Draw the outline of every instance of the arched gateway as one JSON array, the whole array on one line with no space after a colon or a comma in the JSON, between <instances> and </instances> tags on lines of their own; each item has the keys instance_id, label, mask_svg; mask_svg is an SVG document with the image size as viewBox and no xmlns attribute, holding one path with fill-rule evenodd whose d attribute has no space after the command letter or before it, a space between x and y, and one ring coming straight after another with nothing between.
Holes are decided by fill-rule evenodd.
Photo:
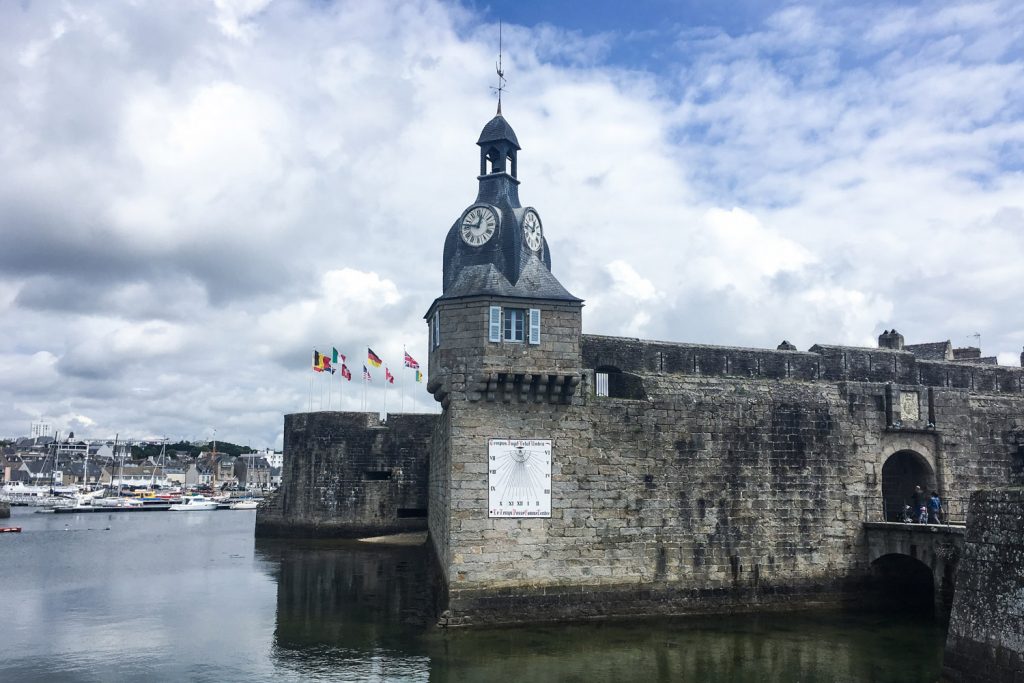
<instances>
[{"instance_id":1,"label":"arched gateway","mask_svg":"<svg viewBox=\"0 0 1024 683\"><path fill-rule=\"evenodd\" d=\"M925 457L913 450L906 449L895 452L886 459L882 468L882 494L884 510L884 521L902 521L904 506L910 504L913 498L916 486L920 486L926 494L939 488L933 467Z\"/></svg>"}]
</instances>

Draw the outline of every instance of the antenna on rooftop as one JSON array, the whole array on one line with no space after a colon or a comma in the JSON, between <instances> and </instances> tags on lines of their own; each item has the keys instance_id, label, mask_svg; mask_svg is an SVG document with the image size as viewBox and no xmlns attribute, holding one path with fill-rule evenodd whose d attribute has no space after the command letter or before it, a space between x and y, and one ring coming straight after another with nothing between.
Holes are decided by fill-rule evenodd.
<instances>
[{"instance_id":1,"label":"antenna on rooftop","mask_svg":"<svg viewBox=\"0 0 1024 683\"><path fill-rule=\"evenodd\" d=\"M502 22L499 20L499 58L496 64L496 71L498 78L498 86L490 88L497 93L497 115L501 115L501 102L502 92L506 90L506 81L504 74L502 63Z\"/></svg>"}]
</instances>

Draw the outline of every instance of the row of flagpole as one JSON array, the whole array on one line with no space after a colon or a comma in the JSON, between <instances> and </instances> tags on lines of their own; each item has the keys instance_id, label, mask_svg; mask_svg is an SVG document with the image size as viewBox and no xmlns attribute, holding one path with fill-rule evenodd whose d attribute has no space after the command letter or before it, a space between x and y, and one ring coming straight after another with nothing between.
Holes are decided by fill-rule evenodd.
<instances>
[{"instance_id":1,"label":"row of flagpole","mask_svg":"<svg viewBox=\"0 0 1024 683\"><path fill-rule=\"evenodd\" d=\"M341 380L351 381L352 376L347 364L347 357L339 352L336 347L332 347L330 354L323 354L314 348L313 352L312 371L322 373L329 373L330 381L327 386L328 396L328 411L331 407L334 375L340 371ZM367 385L372 382L372 376L368 366L376 368L385 367L384 385L384 401L383 412L387 415L387 400L388 384L394 385L396 377L381 358L371 348L367 346L367 358L362 367L362 411L367 410ZM423 381L423 374L420 370L420 365L407 351L403 345L403 366L414 371L415 382L419 383ZM308 401L310 413L313 409L313 377L311 374ZM404 413L405 382L399 382L402 388L401 399L401 409ZM339 409L342 405L343 395L342 389L344 385L339 384ZM323 410L323 386L321 386L319 409ZM341 365L336 367L340 361Z\"/></svg>"}]
</instances>

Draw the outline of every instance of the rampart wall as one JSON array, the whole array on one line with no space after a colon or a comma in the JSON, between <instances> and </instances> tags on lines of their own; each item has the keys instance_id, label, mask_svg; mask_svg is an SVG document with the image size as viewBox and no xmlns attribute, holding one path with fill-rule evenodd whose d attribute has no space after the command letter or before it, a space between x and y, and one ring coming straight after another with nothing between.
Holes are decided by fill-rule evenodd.
<instances>
[{"instance_id":1,"label":"rampart wall","mask_svg":"<svg viewBox=\"0 0 1024 683\"><path fill-rule=\"evenodd\" d=\"M1024 514L1024 488L979 491L971 497L965 548L957 576L955 594L944 659L943 679L960 683L1016 683L1024 678Z\"/></svg>"},{"instance_id":2,"label":"rampart wall","mask_svg":"<svg viewBox=\"0 0 1024 683\"><path fill-rule=\"evenodd\" d=\"M435 434L435 451L445 454L433 467L432 501L443 499L447 514L431 515L433 541L449 587L448 624L778 607L842 601L868 573L862 522L879 520L883 464L895 452L912 450L931 466L941 489L961 493L1019 477L1024 400L1019 391L1019 369L962 367L955 363L918 361L905 352L815 347L816 353L760 351L584 336L584 367L626 372L638 381L630 398L594 396L594 370L586 370L580 392L566 405L517 402L514 396L501 401L470 401L452 392L443 433ZM497 437L553 439L551 519L490 519L487 515L487 439ZM942 376L936 387L917 382Z\"/></svg>"},{"instance_id":3,"label":"rampart wall","mask_svg":"<svg viewBox=\"0 0 1024 683\"><path fill-rule=\"evenodd\" d=\"M383 424L374 413L317 412L286 415L284 429L284 470L280 489L268 505L257 511L256 531L258 536L325 536L356 537L425 529L427 521L427 487L430 438L437 415L391 415Z\"/></svg>"}]
</instances>

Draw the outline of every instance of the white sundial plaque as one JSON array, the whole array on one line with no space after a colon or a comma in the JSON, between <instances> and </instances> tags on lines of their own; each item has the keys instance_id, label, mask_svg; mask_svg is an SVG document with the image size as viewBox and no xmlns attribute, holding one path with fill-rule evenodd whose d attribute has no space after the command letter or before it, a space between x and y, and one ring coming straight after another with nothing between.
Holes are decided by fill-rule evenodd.
<instances>
[{"instance_id":1,"label":"white sundial plaque","mask_svg":"<svg viewBox=\"0 0 1024 683\"><path fill-rule=\"evenodd\" d=\"M547 518L551 517L551 439L489 439L488 447L489 518L527 518L532 517Z\"/></svg>"}]
</instances>

